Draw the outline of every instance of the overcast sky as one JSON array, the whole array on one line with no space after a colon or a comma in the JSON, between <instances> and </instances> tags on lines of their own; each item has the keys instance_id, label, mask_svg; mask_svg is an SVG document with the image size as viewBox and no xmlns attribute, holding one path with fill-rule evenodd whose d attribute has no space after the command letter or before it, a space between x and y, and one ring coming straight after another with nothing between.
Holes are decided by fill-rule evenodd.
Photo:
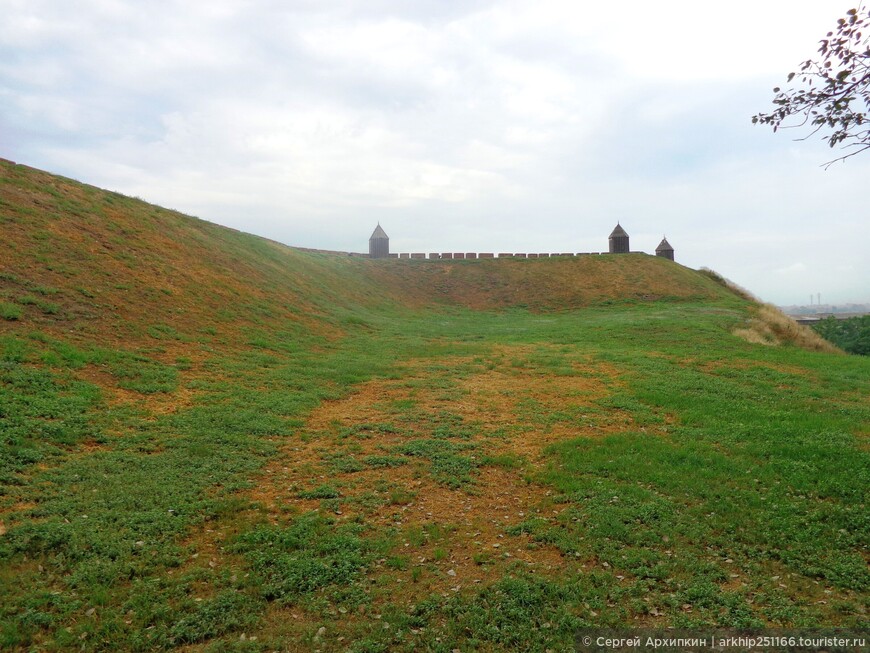
<instances>
[{"instance_id":1,"label":"overcast sky","mask_svg":"<svg viewBox=\"0 0 870 653\"><path fill-rule=\"evenodd\" d=\"M379 221L391 238L391 251L602 251L617 220L631 236L631 248L651 252L666 234L680 262L693 268L710 267L772 303L808 303L810 293L821 293L823 302L870 302L870 224L866 194L870 181L870 151L825 170L821 165L838 154L819 141L795 142L804 132L779 132L751 124L751 115L771 108L772 88L817 51L818 42L856 0L786 0L563 2L257 0L0 0L0 156L292 245L367 252L368 237Z\"/></svg>"}]
</instances>

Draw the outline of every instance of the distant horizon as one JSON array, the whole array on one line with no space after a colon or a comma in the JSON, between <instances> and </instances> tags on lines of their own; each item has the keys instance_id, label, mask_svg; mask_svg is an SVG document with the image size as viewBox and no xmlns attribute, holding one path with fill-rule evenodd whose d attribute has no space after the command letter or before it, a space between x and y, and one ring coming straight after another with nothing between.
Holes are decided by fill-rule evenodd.
<instances>
[{"instance_id":1,"label":"distant horizon","mask_svg":"<svg viewBox=\"0 0 870 653\"><path fill-rule=\"evenodd\" d=\"M778 305L780 308L811 309L820 308L818 309L829 308L860 308L866 312L870 312L870 302L837 302L839 303L805 304Z\"/></svg>"}]
</instances>

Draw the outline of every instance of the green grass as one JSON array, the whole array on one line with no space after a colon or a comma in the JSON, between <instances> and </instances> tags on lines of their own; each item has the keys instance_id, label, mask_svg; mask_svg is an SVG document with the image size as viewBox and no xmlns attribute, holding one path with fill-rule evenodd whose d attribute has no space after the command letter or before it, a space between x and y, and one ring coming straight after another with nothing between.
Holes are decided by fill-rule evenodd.
<instances>
[{"instance_id":1,"label":"green grass","mask_svg":"<svg viewBox=\"0 0 870 653\"><path fill-rule=\"evenodd\" d=\"M749 344L731 333L751 318L750 304L690 270L640 257L601 257L595 264L623 277L665 271L688 290L655 302L632 293L586 301L554 282L558 297L522 297L513 304L457 298L462 287L433 268L301 254L125 198L52 178L37 179L3 164L0 191L24 261L0 273L0 636L2 650L161 651L188 644L207 650L567 650L578 628L756 626L792 628L856 627L868 622L870 362L865 358ZM489 265L468 262L451 270L475 292L503 293L511 285ZM92 254L63 238L80 224L138 255ZM546 272L551 263L530 261L510 267L518 275ZM357 407L343 420L323 420L323 412L349 404ZM21 205L17 188L40 198L40 210ZM165 233L180 251L154 246ZM542 451L530 446L541 437L552 444Z\"/></svg>"},{"instance_id":2,"label":"green grass","mask_svg":"<svg viewBox=\"0 0 870 653\"><path fill-rule=\"evenodd\" d=\"M50 337L4 339L1 408L12 420L4 431L4 463L12 521L0 544L3 565L25 581L3 589L4 645L26 647L41 641L62 649L75 640L95 649L112 640L133 648L165 648L181 643L229 641L263 626L269 603L300 605L367 646L397 648L440 640L455 645L535 648L564 645L579 625L631 623L632 615L654 615L676 626L822 625L861 622L869 580L862 551L869 534L865 492L870 483L866 450L861 449L855 426L870 423L864 360L749 345L730 336L707 306L676 305L655 308L597 309L548 318L516 311L499 315L446 311L436 328L428 316L368 320L364 331L324 350L322 344L285 347L277 335L268 360L252 351L207 360L192 404L162 415L109 405L99 387L76 379L76 372L101 368L120 387L143 396L177 393L191 373L139 354L75 347ZM364 591L380 555L391 574L405 574L418 585L426 578L367 523L345 524L316 516L290 517L288 524L242 526L230 550L238 557L235 582L206 566L195 576L165 573L187 565L186 534L251 512L243 497L250 477L298 428L307 412L376 374L391 375L393 362L438 357L472 332L485 336L463 350L477 352L476 369L488 369L490 346L536 348L519 369L526 374L570 374L570 360L597 361L619 370L621 382L582 411L567 406L555 412L539 402L519 402L519 417L540 426L630 419L632 426L611 435L592 434L554 444L541 471L530 471L516 455L478 453L467 439L474 429L448 413L428 414L413 401L390 406L397 423L429 424L431 437L412 437L380 455L360 456L325 450L321 461L330 474L397 468L419 460L438 484L473 491L482 464L529 475L554 491L559 518L528 521L504 535L558 548L575 576L548 578L522 566L490 587L408 608ZM364 619L343 626L330 615L337 610L367 610L377 602L379 611L392 610L395 627L381 633ZM338 442L403 433L398 426L378 422L339 429ZM333 501L344 491L321 480L298 496ZM386 503L400 509L415 502L415 493L396 487L386 492ZM197 603L184 596L204 582L218 593ZM99 626L77 616L99 604ZM98 444L100 450L82 456L84 443ZM578 565L596 560L593 575ZM33 560L51 573L36 572ZM36 507L14 508L25 500Z\"/></svg>"},{"instance_id":3,"label":"green grass","mask_svg":"<svg viewBox=\"0 0 870 653\"><path fill-rule=\"evenodd\" d=\"M23 314L21 307L11 302L0 302L0 318L9 321L20 320Z\"/></svg>"},{"instance_id":4,"label":"green grass","mask_svg":"<svg viewBox=\"0 0 870 653\"><path fill-rule=\"evenodd\" d=\"M420 457L430 460L430 472L437 481L451 488L456 488L473 482L475 473L479 463L474 457L460 453L468 450L469 446L438 439L423 439L411 441L394 449L394 453L398 453L411 457Z\"/></svg>"},{"instance_id":5,"label":"green grass","mask_svg":"<svg viewBox=\"0 0 870 653\"><path fill-rule=\"evenodd\" d=\"M232 546L233 551L245 555L256 577L248 581L251 586L257 588L266 601L290 602L329 588L337 589L355 582L363 570L373 562L375 554L384 548L381 541L371 537L363 537L366 528L355 524L340 526L315 514L308 514L295 519L284 528L258 527L238 537Z\"/></svg>"}]
</instances>

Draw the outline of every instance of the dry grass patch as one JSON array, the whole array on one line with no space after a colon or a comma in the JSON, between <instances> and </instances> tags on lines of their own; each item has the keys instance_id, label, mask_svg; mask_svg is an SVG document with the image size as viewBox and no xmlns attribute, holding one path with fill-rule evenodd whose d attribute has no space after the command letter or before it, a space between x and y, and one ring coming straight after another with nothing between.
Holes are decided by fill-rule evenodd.
<instances>
[{"instance_id":1,"label":"dry grass patch","mask_svg":"<svg viewBox=\"0 0 870 653\"><path fill-rule=\"evenodd\" d=\"M751 343L772 346L776 346L787 343L809 350L830 353L843 353L840 349L825 340L814 331L808 327L800 325L793 319L783 313L777 308L769 304L761 304L756 312L757 317L750 320L746 327L735 329L733 334Z\"/></svg>"}]
</instances>

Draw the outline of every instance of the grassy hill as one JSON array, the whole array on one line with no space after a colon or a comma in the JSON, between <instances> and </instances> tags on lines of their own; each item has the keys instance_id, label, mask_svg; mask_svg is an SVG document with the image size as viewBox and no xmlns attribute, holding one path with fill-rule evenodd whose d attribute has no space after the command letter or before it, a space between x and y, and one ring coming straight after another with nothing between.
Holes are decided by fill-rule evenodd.
<instances>
[{"instance_id":1,"label":"grassy hill","mask_svg":"<svg viewBox=\"0 0 870 653\"><path fill-rule=\"evenodd\" d=\"M0 647L13 649L270 651L275 650L565 650L586 627L855 626L867 620L870 360L805 347L807 334L708 275L645 255L528 260L426 261L370 260L303 252L26 167L0 161L0 489Z\"/></svg>"}]
</instances>

